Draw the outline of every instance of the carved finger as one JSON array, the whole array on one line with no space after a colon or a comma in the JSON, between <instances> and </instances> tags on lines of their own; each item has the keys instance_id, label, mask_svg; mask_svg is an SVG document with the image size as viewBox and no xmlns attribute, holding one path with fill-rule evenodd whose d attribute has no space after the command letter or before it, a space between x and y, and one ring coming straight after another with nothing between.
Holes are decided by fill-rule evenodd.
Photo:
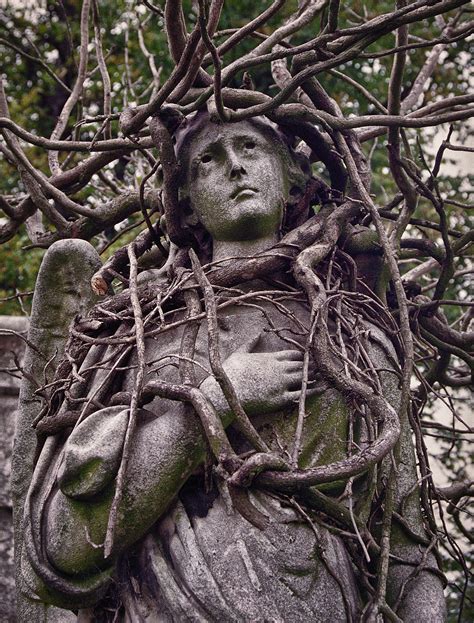
<instances>
[{"instance_id":1,"label":"carved finger","mask_svg":"<svg viewBox=\"0 0 474 623\"><path fill-rule=\"evenodd\" d=\"M285 400L288 402L293 402L297 404L299 401L301 393L301 389L297 389L299 390L290 390L286 391L283 395Z\"/></svg>"},{"instance_id":2,"label":"carved finger","mask_svg":"<svg viewBox=\"0 0 474 623\"><path fill-rule=\"evenodd\" d=\"M292 375L288 375L285 380L286 380L286 383L288 390L292 391L296 391L301 392L302 378L301 372L298 373L293 373Z\"/></svg>"},{"instance_id":3,"label":"carved finger","mask_svg":"<svg viewBox=\"0 0 474 623\"><path fill-rule=\"evenodd\" d=\"M288 383L288 390L284 394L284 398L290 402L298 402L300 398L301 394L301 378L297 379L299 380L292 384ZM309 386L306 391L306 397L309 398L324 393L328 388L327 384L323 383L319 383L313 386Z\"/></svg>"},{"instance_id":4,"label":"carved finger","mask_svg":"<svg viewBox=\"0 0 474 623\"><path fill-rule=\"evenodd\" d=\"M302 361L304 356L302 352L294 350L283 350L276 353L276 361Z\"/></svg>"}]
</instances>

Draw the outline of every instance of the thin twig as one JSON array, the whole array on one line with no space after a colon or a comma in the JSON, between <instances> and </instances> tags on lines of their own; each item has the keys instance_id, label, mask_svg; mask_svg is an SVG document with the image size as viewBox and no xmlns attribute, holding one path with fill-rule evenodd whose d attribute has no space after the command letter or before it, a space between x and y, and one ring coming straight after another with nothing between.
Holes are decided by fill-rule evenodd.
<instances>
[{"instance_id":1,"label":"thin twig","mask_svg":"<svg viewBox=\"0 0 474 623\"><path fill-rule=\"evenodd\" d=\"M208 280L194 251L190 249L189 254L196 279L200 286L204 296L208 329L209 351L209 358L212 370L227 401L235 416L235 424L239 429L254 446L259 452L268 452L268 447L257 432L249 419L242 406L235 390L222 364L219 349L219 330L217 320L217 311L214 293L211 285Z\"/></svg>"},{"instance_id":2,"label":"thin twig","mask_svg":"<svg viewBox=\"0 0 474 623\"><path fill-rule=\"evenodd\" d=\"M137 291L137 260L133 243L127 247L130 266L130 298L134 315L136 339L136 346L138 365L131 400L127 427L120 465L117 476L114 496L109 516L104 546L104 558L108 558L112 552L118 513L122 501L126 471L130 455L136 422L137 411L144 380L146 363L145 358L145 345L143 319L141 306Z\"/></svg>"}]
</instances>

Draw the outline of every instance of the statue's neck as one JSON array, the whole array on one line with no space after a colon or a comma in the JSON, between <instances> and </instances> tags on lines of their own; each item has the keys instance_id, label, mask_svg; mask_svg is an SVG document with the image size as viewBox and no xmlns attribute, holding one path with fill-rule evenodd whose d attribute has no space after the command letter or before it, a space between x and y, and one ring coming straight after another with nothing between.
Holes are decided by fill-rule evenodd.
<instances>
[{"instance_id":1,"label":"statue's neck","mask_svg":"<svg viewBox=\"0 0 474 623\"><path fill-rule=\"evenodd\" d=\"M278 234L276 233L266 237L253 240L233 241L225 241L213 240L213 261L222 261L231 258L243 258L256 255L274 246L278 241Z\"/></svg>"}]
</instances>

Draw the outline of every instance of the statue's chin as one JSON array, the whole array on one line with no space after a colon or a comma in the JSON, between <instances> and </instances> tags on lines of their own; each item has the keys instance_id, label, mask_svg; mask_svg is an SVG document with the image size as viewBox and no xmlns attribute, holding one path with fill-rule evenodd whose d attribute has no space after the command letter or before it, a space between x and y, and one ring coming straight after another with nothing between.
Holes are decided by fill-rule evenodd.
<instances>
[{"instance_id":1,"label":"statue's chin","mask_svg":"<svg viewBox=\"0 0 474 623\"><path fill-rule=\"evenodd\" d=\"M273 227L273 223L263 223L250 218L248 219L241 219L238 224L228 235L221 238L222 241L227 242L242 242L262 239L273 235L278 229L277 225Z\"/></svg>"},{"instance_id":2,"label":"statue's chin","mask_svg":"<svg viewBox=\"0 0 474 623\"><path fill-rule=\"evenodd\" d=\"M221 240L230 241L240 241L253 240L273 235L278 231L281 220L280 210L268 210L268 208L262 208L261 202L251 199L239 202L237 206L230 206L227 215L230 221L220 237Z\"/></svg>"}]
</instances>

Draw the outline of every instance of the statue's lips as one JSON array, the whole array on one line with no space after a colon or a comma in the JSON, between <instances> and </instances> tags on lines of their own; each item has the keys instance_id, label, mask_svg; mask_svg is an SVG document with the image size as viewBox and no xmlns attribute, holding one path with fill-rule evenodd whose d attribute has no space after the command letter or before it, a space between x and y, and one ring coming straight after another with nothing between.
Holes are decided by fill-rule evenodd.
<instances>
[{"instance_id":1,"label":"statue's lips","mask_svg":"<svg viewBox=\"0 0 474 623\"><path fill-rule=\"evenodd\" d=\"M244 199L251 198L256 195L259 191L257 189L250 187L240 187L232 193L230 198L233 199Z\"/></svg>"}]
</instances>

